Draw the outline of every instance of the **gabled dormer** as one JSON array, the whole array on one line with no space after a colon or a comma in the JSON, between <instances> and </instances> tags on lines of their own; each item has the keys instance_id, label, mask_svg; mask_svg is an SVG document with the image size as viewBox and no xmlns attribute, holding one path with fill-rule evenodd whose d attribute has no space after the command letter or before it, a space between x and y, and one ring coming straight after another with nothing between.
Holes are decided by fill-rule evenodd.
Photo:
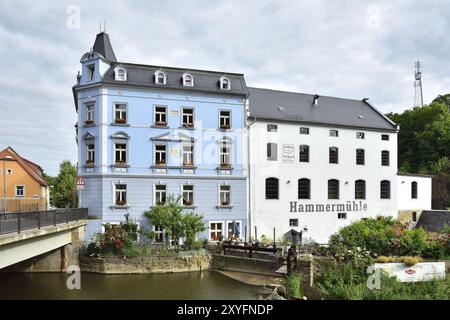
<instances>
[{"instance_id":1,"label":"gabled dormer","mask_svg":"<svg viewBox=\"0 0 450 320\"><path fill-rule=\"evenodd\" d=\"M112 62L117 62L115 55L110 42L109 37L105 32L100 32L97 36L93 47L91 51L84 54L79 62L82 64L82 69L81 76L79 79L79 85L83 85L97 82L102 80L103 76L110 67Z\"/></svg>"}]
</instances>

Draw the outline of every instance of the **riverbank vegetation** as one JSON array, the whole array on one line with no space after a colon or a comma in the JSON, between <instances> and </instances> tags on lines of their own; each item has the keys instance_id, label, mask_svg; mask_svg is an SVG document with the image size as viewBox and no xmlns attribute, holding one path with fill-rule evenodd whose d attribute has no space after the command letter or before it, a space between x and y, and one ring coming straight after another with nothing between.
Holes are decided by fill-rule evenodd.
<instances>
[{"instance_id":1,"label":"riverbank vegetation","mask_svg":"<svg viewBox=\"0 0 450 320\"><path fill-rule=\"evenodd\" d=\"M292 298L299 299L303 297L303 291L302 289L303 283L301 274L295 273L294 274L288 275L285 278L285 284L287 296Z\"/></svg>"}]
</instances>

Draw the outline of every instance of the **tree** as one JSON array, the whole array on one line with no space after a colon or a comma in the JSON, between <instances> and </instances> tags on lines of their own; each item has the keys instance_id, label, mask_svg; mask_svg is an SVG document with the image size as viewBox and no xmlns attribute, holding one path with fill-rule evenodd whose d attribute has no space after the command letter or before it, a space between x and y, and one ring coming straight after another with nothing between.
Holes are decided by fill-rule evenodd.
<instances>
[{"instance_id":1,"label":"tree","mask_svg":"<svg viewBox=\"0 0 450 320\"><path fill-rule=\"evenodd\" d=\"M203 221L203 217L196 213L183 213L183 209L179 204L179 198L175 199L173 196L169 196L166 204L159 204L155 206L150 210L143 213L149 220L152 225L161 227L172 241L174 245L178 247L181 238L186 237L186 244L189 248L193 243L195 239L195 235L199 232L206 230Z\"/></svg>"},{"instance_id":2,"label":"tree","mask_svg":"<svg viewBox=\"0 0 450 320\"><path fill-rule=\"evenodd\" d=\"M60 163L60 171L57 177L52 179L51 184L50 193L51 203L55 206L59 208L76 208L78 205L77 191L76 188L77 170L75 166L70 161L66 160Z\"/></svg>"}]
</instances>

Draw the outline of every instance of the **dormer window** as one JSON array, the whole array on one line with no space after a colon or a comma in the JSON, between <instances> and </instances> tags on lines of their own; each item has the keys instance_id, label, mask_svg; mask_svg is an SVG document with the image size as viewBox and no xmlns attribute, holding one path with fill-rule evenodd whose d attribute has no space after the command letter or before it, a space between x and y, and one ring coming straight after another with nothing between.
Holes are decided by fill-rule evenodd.
<instances>
[{"instance_id":1,"label":"dormer window","mask_svg":"<svg viewBox=\"0 0 450 320\"><path fill-rule=\"evenodd\" d=\"M194 85L194 80L192 75L187 73L184 73L182 77L183 85L184 86L189 87L193 87Z\"/></svg>"},{"instance_id":2,"label":"dormer window","mask_svg":"<svg viewBox=\"0 0 450 320\"><path fill-rule=\"evenodd\" d=\"M221 91L222 90L230 90L231 86L230 80L226 77L224 76L223 75L220 79L219 83Z\"/></svg>"},{"instance_id":3,"label":"dormer window","mask_svg":"<svg viewBox=\"0 0 450 320\"><path fill-rule=\"evenodd\" d=\"M126 81L127 79L127 73L125 69L126 68L120 67L116 67L114 71L115 79L117 81Z\"/></svg>"},{"instance_id":4,"label":"dormer window","mask_svg":"<svg viewBox=\"0 0 450 320\"><path fill-rule=\"evenodd\" d=\"M88 65L87 67L88 73L88 80L90 81L94 80L95 74L95 66L93 63L92 65Z\"/></svg>"},{"instance_id":5,"label":"dormer window","mask_svg":"<svg viewBox=\"0 0 450 320\"><path fill-rule=\"evenodd\" d=\"M155 79L155 83L157 84L161 84L165 85L166 83L167 78L166 73L160 70L157 70L154 75Z\"/></svg>"}]
</instances>

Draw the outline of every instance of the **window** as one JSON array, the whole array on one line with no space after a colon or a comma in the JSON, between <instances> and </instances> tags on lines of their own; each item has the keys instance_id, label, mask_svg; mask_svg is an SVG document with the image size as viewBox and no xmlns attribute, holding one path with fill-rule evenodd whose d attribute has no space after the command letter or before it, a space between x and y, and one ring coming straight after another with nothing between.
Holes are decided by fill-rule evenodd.
<instances>
[{"instance_id":1,"label":"window","mask_svg":"<svg viewBox=\"0 0 450 320\"><path fill-rule=\"evenodd\" d=\"M332 164L338 164L338 148L336 147L330 147L329 150L329 163Z\"/></svg>"},{"instance_id":2,"label":"window","mask_svg":"<svg viewBox=\"0 0 450 320\"><path fill-rule=\"evenodd\" d=\"M184 206L193 206L194 202L194 186L192 185L183 185L182 188L182 202Z\"/></svg>"},{"instance_id":3,"label":"window","mask_svg":"<svg viewBox=\"0 0 450 320\"><path fill-rule=\"evenodd\" d=\"M363 149L357 149L356 152L356 164L359 165L364 165L365 163L365 150Z\"/></svg>"},{"instance_id":4,"label":"window","mask_svg":"<svg viewBox=\"0 0 450 320\"><path fill-rule=\"evenodd\" d=\"M230 206L231 204L231 186L227 185L220 185L219 188L219 196L220 206Z\"/></svg>"},{"instance_id":5,"label":"window","mask_svg":"<svg viewBox=\"0 0 450 320\"><path fill-rule=\"evenodd\" d=\"M16 186L15 191L16 198L17 197L24 197L25 195L25 187L23 186Z\"/></svg>"},{"instance_id":6,"label":"window","mask_svg":"<svg viewBox=\"0 0 450 320\"><path fill-rule=\"evenodd\" d=\"M292 227L298 227L298 219L289 219L289 226Z\"/></svg>"},{"instance_id":7,"label":"window","mask_svg":"<svg viewBox=\"0 0 450 320\"><path fill-rule=\"evenodd\" d=\"M231 111L227 110L220 110L219 115L219 125L221 129L230 129L231 127Z\"/></svg>"},{"instance_id":8,"label":"window","mask_svg":"<svg viewBox=\"0 0 450 320\"><path fill-rule=\"evenodd\" d=\"M310 199L310 180L305 178L303 178L298 180L298 199Z\"/></svg>"},{"instance_id":9,"label":"window","mask_svg":"<svg viewBox=\"0 0 450 320\"><path fill-rule=\"evenodd\" d=\"M266 195L266 199L279 199L279 180L276 178L267 178L265 183L265 187L266 191L265 190Z\"/></svg>"},{"instance_id":10,"label":"window","mask_svg":"<svg viewBox=\"0 0 450 320\"><path fill-rule=\"evenodd\" d=\"M301 134L305 134L308 135L309 133L309 128L305 127L300 127L299 133Z\"/></svg>"},{"instance_id":11,"label":"window","mask_svg":"<svg viewBox=\"0 0 450 320\"><path fill-rule=\"evenodd\" d=\"M363 132L356 132L356 138L359 139L365 139L365 133Z\"/></svg>"},{"instance_id":12,"label":"window","mask_svg":"<svg viewBox=\"0 0 450 320\"><path fill-rule=\"evenodd\" d=\"M118 164L126 164L127 162L127 145L122 143L115 143L115 163Z\"/></svg>"},{"instance_id":13,"label":"window","mask_svg":"<svg viewBox=\"0 0 450 320\"><path fill-rule=\"evenodd\" d=\"M267 160L272 161L276 161L277 159L277 144L275 143L268 143L267 146Z\"/></svg>"},{"instance_id":14,"label":"window","mask_svg":"<svg viewBox=\"0 0 450 320\"><path fill-rule=\"evenodd\" d=\"M305 145L301 145L299 149L299 161L302 162L309 162L309 146Z\"/></svg>"},{"instance_id":15,"label":"window","mask_svg":"<svg viewBox=\"0 0 450 320\"><path fill-rule=\"evenodd\" d=\"M122 103L115 103L114 107L115 117L115 123L119 124L123 124L127 123L127 105Z\"/></svg>"},{"instance_id":16,"label":"window","mask_svg":"<svg viewBox=\"0 0 450 320\"><path fill-rule=\"evenodd\" d=\"M418 197L418 185L416 181L413 181L411 184L411 198L413 199L417 199Z\"/></svg>"},{"instance_id":17,"label":"window","mask_svg":"<svg viewBox=\"0 0 450 320\"><path fill-rule=\"evenodd\" d=\"M223 238L223 223L221 222L214 222L216 223L211 222L210 225L210 240L213 241L221 241Z\"/></svg>"},{"instance_id":18,"label":"window","mask_svg":"<svg viewBox=\"0 0 450 320\"><path fill-rule=\"evenodd\" d=\"M94 104L91 103L86 105L86 119L85 124L93 124L94 122Z\"/></svg>"},{"instance_id":19,"label":"window","mask_svg":"<svg viewBox=\"0 0 450 320\"><path fill-rule=\"evenodd\" d=\"M226 77L222 76L219 81L220 89L225 90L230 90L231 86L230 80Z\"/></svg>"},{"instance_id":20,"label":"window","mask_svg":"<svg viewBox=\"0 0 450 320\"><path fill-rule=\"evenodd\" d=\"M329 181L328 179L328 199L339 199L339 180L334 179L330 179Z\"/></svg>"},{"instance_id":21,"label":"window","mask_svg":"<svg viewBox=\"0 0 450 320\"><path fill-rule=\"evenodd\" d=\"M194 164L194 145L191 143L184 143L182 146L182 154L183 166L193 166Z\"/></svg>"},{"instance_id":22,"label":"window","mask_svg":"<svg viewBox=\"0 0 450 320\"><path fill-rule=\"evenodd\" d=\"M389 166L389 151L384 150L384 151L381 152L381 165L384 166Z\"/></svg>"},{"instance_id":23,"label":"window","mask_svg":"<svg viewBox=\"0 0 450 320\"><path fill-rule=\"evenodd\" d=\"M227 168L231 167L231 141L225 138L223 138L220 144L220 150L219 155L220 167Z\"/></svg>"},{"instance_id":24,"label":"window","mask_svg":"<svg viewBox=\"0 0 450 320\"><path fill-rule=\"evenodd\" d=\"M166 165L166 145L155 145L155 164L158 165Z\"/></svg>"},{"instance_id":25,"label":"window","mask_svg":"<svg viewBox=\"0 0 450 320\"><path fill-rule=\"evenodd\" d=\"M155 106L155 125L160 126L166 126L167 124L167 107L163 106Z\"/></svg>"},{"instance_id":26,"label":"window","mask_svg":"<svg viewBox=\"0 0 450 320\"><path fill-rule=\"evenodd\" d=\"M269 124L267 126L267 131L270 132L277 132L277 125Z\"/></svg>"},{"instance_id":27,"label":"window","mask_svg":"<svg viewBox=\"0 0 450 320\"><path fill-rule=\"evenodd\" d=\"M384 180L380 182L380 198L383 199L390 199L390 181Z\"/></svg>"},{"instance_id":28,"label":"window","mask_svg":"<svg viewBox=\"0 0 450 320\"><path fill-rule=\"evenodd\" d=\"M167 80L167 78L165 72L164 72L160 70L156 71L154 75L155 83L157 84L161 84L165 85Z\"/></svg>"},{"instance_id":29,"label":"window","mask_svg":"<svg viewBox=\"0 0 450 320\"><path fill-rule=\"evenodd\" d=\"M241 226L240 222L232 221L234 222L229 222L227 223L228 239L230 240L234 240L238 239L240 234Z\"/></svg>"},{"instance_id":30,"label":"window","mask_svg":"<svg viewBox=\"0 0 450 320\"><path fill-rule=\"evenodd\" d=\"M355 183L355 199L365 199L366 197L366 184L365 180L356 180Z\"/></svg>"},{"instance_id":31,"label":"window","mask_svg":"<svg viewBox=\"0 0 450 320\"><path fill-rule=\"evenodd\" d=\"M127 203L127 185L125 184L115 184L115 205L118 206L125 206Z\"/></svg>"},{"instance_id":32,"label":"window","mask_svg":"<svg viewBox=\"0 0 450 320\"><path fill-rule=\"evenodd\" d=\"M332 137L338 137L338 130L331 129L329 132L329 135Z\"/></svg>"},{"instance_id":33,"label":"window","mask_svg":"<svg viewBox=\"0 0 450 320\"><path fill-rule=\"evenodd\" d=\"M185 127L191 128L194 127L194 110L191 108L183 108L182 111L182 126Z\"/></svg>"},{"instance_id":34,"label":"window","mask_svg":"<svg viewBox=\"0 0 450 320\"><path fill-rule=\"evenodd\" d=\"M413 222L417 222L417 212L412 212L412 220Z\"/></svg>"},{"instance_id":35,"label":"window","mask_svg":"<svg viewBox=\"0 0 450 320\"><path fill-rule=\"evenodd\" d=\"M194 86L194 79L192 75L187 73L184 73L182 77L183 86L192 87Z\"/></svg>"},{"instance_id":36,"label":"window","mask_svg":"<svg viewBox=\"0 0 450 320\"><path fill-rule=\"evenodd\" d=\"M166 202L166 185L156 185L155 188L155 204L158 205L164 205Z\"/></svg>"},{"instance_id":37,"label":"window","mask_svg":"<svg viewBox=\"0 0 450 320\"><path fill-rule=\"evenodd\" d=\"M338 213L338 219L346 219L347 217L347 213Z\"/></svg>"},{"instance_id":38,"label":"window","mask_svg":"<svg viewBox=\"0 0 450 320\"><path fill-rule=\"evenodd\" d=\"M126 70L122 67L116 67L114 70L115 80L118 81L126 81L127 79L127 75Z\"/></svg>"},{"instance_id":39,"label":"window","mask_svg":"<svg viewBox=\"0 0 450 320\"><path fill-rule=\"evenodd\" d=\"M153 226L154 235L154 241L158 243L162 243L165 242L165 233L162 227L163 226Z\"/></svg>"},{"instance_id":40,"label":"window","mask_svg":"<svg viewBox=\"0 0 450 320\"><path fill-rule=\"evenodd\" d=\"M389 135L385 134L382 134L381 137L382 140L387 141L389 140Z\"/></svg>"},{"instance_id":41,"label":"window","mask_svg":"<svg viewBox=\"0 0 450 320\"><path fill-rule=\"evenodd\" d=\"M88 143L87 148L86 165L93 165L95 161L95 145L93 144L89 144Z\"/></svg>"},{"instance_id":42,"label":"window","mask_svg":"<svg viewBox=\"0 0 450 320\"><path fill-rule=\"evenodd\" d=\"M6 175L11 176L13 172L13 170L11 169L6 169Z\"/></svg>"},{"instance_id":43,"label":"window","mask_svg":"<svg viewBox=\"0 0 450 320\"><path fill-rule=\"evenodd\" d=\"M90 81L94 80L95 76L95 66L93 63L92 65L88 65L87 67L88 71L88 80Z\"/></svg>"}]
</instances>

